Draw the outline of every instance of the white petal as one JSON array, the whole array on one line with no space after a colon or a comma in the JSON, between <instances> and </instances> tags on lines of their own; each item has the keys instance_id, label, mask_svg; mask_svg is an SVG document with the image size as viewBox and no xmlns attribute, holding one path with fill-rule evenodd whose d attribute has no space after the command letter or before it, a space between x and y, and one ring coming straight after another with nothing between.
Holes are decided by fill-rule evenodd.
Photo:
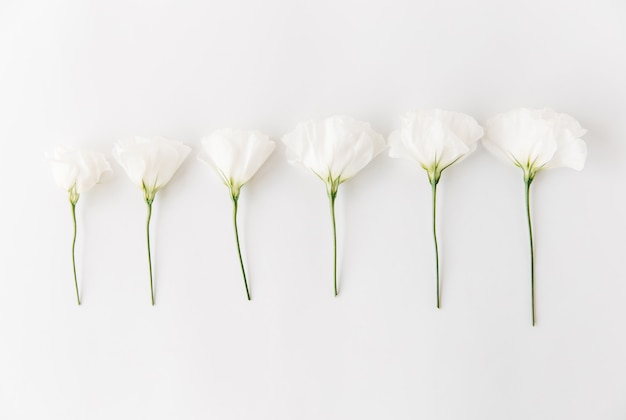
<instances>
[{"instance_id":1,"label":"white petal","mask_svg":"<svg viewBox=\"0 0 626 420\"><path fill-rule=\"evenodd\" d=\"M401 157L417 161L423 168L432 168L436 165L440 168L444 168L459 160L475 150L477 141L483 136L483 130L473 118L464 114L437 109L431 109L411 111L403 116L401 129L392 133L389 140L391 157Z\"/></svg>"},{"instance_id":2,"label":"white petal","mask_svg":"<svg viewBox=\"0 0 626 420\"><path fill-rule=\"evenodd\" d=\"M505 156L523 168L537 170L561 167L568 167L579 170L583 168L586 157L586 145L581 138L586 132L575 119L566 114L558 113L549 108L539 109L532 109L520 108L496 116L490 119L487 124L487 135L483 142L487 149L500 157Z\"/></svg>"},{"instance_id":3,"label":"white petal","mask_svg":"<svg viewBox=\"0 0 626 420\"><path fill-rule=\"evenodd\" d=\"M155 155L156 158L152 166L157 174L156 177L157 190L166 185L172 178L191 150L189 147L180 142L160 138L160 144Z\"/></svg>"},{"instance_id":4,"label":"white petal","mask_svg":"<svg viewBox=\"0 0 626 420\"><path fill-rule=\"evenodd\" d=\"M114 158L125 171L132 182L140 188L143 188L143 178L146 171L146 162L144 157L145 153L142 151L142 147L138 143L140 142L135 138L129 138L118 141L114 148L112 154Z\"/></svg>"},{"instance_id":5,"label":"white petal","mask_svg":"<svg viewBox=\"0 0 626 420\"><path fill-rule=\"evenodd\" d=\"M141 188L144 184L149 188L160 189L168 183L187 156L191 149L183 143L159 137L149 138L137 136L121 140L116 144L112 154L118 162L122 166L133 183Z\"/></svg>"},{"instance_id":6,"label":"white petal","mask_svg":"<svg viewBox=\"0 0 626 420\"><path fill-rule=\"evenodd\" d=\"M287 147L287 156L289 163L301 166L310 170L321 178L326 178L329 174L329 168L320 154L320 150L315 146L317 141L321 143L322 135L318 141L316 121L309 121L298 124L293 132L283 136L282 141Z\"/></svg>"},{"instance_id":7,"label":"white petal","mask_svg":"<svg viewBox=\"0 0 626 420\"><path fill-rule=\"evenodd\" d=\"M342 182L354 176L385 148L384 138L373 130L368 123L362 122L349 117L341 116L335 116L317 121L311 121L300 123L293 132L286 135L282 139L288 149L288 157L291 163L296 163L312 171L325 181L332 180Z\"/></svg>"},{"instance_id":8,"label":"white petal","mask_svg":"<svg viewBox=\"0 0 626 420\"><path fill-rule=\"evenodd\" d=\"M348 179L354 175L372 159L372 144L368 140L367 133L357 127L353 122L342 117L331 117L324 120L324 155L325 160L329 163L331 179ZM362 127L366 129L370 127Z\"/></svg>"},{"instance_id":9,"label":"white petal","mask_svg":"<svg viewBox=\"0 0 626 420\"><path fill-rule=\"evenodd\" d=\"M90 189L98 183L103 173L111 170L109 163L102 154L91 151L84 151L79 154L79 175L76 184L76 191L80 194Z\"/></svg>"},{"instance_id":10,"label":"white petal","mask_svg":"<svg viewBox=\"0 0 626 420\"><path fill-rule=\"evenodd\" d=\"M587 154L587 148L585 143L581 138L586 132L574 118L564 113L558 114L548 109L544 111L544 118L547 113L554 123L554 133L558 146L557 150L551 161L545 165L545 169L561 167L568 167L577 170L582 170L584 166Z\"/></svg>"},{"instance_id":11,"label":"white petal","mask_svg":"<svg viewBox=\"0 0 626 420\"><path fill-rule=\"evenodd\" d=\"M233 175L233 179L241 185L245 184L252 178L274 150L276 145L275 142L269 140L269 137L259 132L254 132L250 133L241 133L240 141L244 143L240 146L243 151L243 158L239 163L239 170Z\"/></svg>"},{"instance_id":12,"label":"white petal","mask_svg":"<svg viewBox=\"0 0 626 420\"><path fill-rule=\"evenodd\" d=\"M110 166L102 154L88 150L76 150L69 147L57 146L53 154L49 156L53 169L53 174L57 185L67 191L75 187L78 194L84 193L95 185L99 181L102 174L107 171L110 171Z\"/></svg>"},{"instance_id":13,"label":"white petal","mask_svg":"<svg viewBox=\"0 0 626 420\"><path fill-rule=\"evenodd\" d=\"M234 160L232 146L220 135L216 132L213 132L212 134L202 139L202 144L203 148L198 157L200 160L210 166L226 185L230 185L231 171L232 163Z\"/></svg>"},{"instance_id":14,"label":"white petal","mask_svg":"<svg viewBox=\"0 0 626 420\"><path fill-rule=\"evenodd\" d=\"M531 167L540 168L552 158L557 148L557 144L553 134L553 129L549 122L542 119L540 110L534 110L523 108L519 108L495 116L488 120L485 126L486 134L483 143L489 151L522 167Z\"/></svg>"},{"instance_id":15,"label":"white petal","mask_svg":"<svg viewBox=\"0 0 626 420\"><path fill-rule=\"evenodd\" d=\"M226 185L240 187L249 181L271 154L275 147L275 143L269 140L269 137L257 131L252 131L225 129L215 131L202 140L203 150L199 158L213 168Z\"/></svg>"}]
</instances>

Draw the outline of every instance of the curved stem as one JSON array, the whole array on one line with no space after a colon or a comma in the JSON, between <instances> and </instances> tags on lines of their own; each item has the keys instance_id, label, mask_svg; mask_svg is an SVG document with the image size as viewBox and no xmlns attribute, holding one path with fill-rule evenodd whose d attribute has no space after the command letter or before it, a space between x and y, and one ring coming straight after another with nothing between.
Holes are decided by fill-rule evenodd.
<instances>
[{"instance_id":1,"label":"curved stem","mask_svg":"<svg viewBox=\"0 0 626 420\"><path fill-rule=\"evenodd\" d=\"M152 201L146 201L148 207L147 210L146 234L147 242L148 260L149 266L150 280L150 284L151 300L153 307L155 303L153 287L153 275L151 257L150 233L150 225L152 210Z\"/></svg>"},{"instance_id":2,"label":"curved stem","mask_svg":"<svg viewBox=\"0 0 626 420\"><path fill-rule=\"evenodd\" d=\"M72 259L74 279L75 284L76 296L78 305L81 305L77 280L76 266L75 257L75 247L77 235L77 227L75 207L76 207L76 203L71 202L72 213L73 221L73 230L72 253Z\"/></svg>"},{"instance_id":3,"label":"curved stem","mask_svg":"<svg viewBox=\"0 0 626 420\"><path fill-rule=\"evenodd\" d=\"M249 301L251 298L249 290L243 261L241 252L237 221L238 201L238 196L232 194L233 206L233 219L236 241L238 254L244 282L247 298Z\"/></svg>"},{"instance_id":4,"label":"curved stem","mask_svg":"<svg viewBox=\"0 0 626 420\"><path fill-rule=\"evenodd\" d=\"M525 198L527 218L529 234L530 245L531 283L531 302L532 322L532 326L535 326L535 302L534 279L534 256L533 235L531 218L530 203L530 187L532 182L532 178L525 180Z\"/></svg>"},{"instance_id":5,"label":"curved stem","mask_svg":"<svg viewBox=\"0 0 626 420\"><path fill-rule=\"evenodd\" d=\"M435 252L436 274L436 293L437 295L436 300L438 310L440 307L440 302L441 298L440 285L439 260L439 255L437 235L436 226L436 208L437 186L437 181L431 182L432 188L432 227L434 243Z\"/></svg>"},{"instance_id":6,"label":"curved stem","mask_svg":"<svg viewBox=\"0 0 626 420\"><path fill-rule=\"evenodd\" d=\"M330 192L329 194L331 217L332 221L333 237L334 250L333 259L333 266L334 288L334 295L336 296L338 295L337 276L337 238L336 227L335 210L335 206L336 192Z\"/></svg>"}]
</instances>

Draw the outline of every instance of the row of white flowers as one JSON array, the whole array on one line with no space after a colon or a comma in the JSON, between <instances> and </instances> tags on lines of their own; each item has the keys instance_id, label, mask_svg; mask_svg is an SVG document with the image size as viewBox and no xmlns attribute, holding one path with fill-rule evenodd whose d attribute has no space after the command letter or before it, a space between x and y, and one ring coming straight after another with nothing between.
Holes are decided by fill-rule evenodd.
<instances>
[{"instance_id":1,"label":"row of white flowers","mask_svg":"<svg viewBox=\"0 0 626 420\"><path fill-rule=\"evenodd\" d=\"M480 139L490 152L522 169L524 176L527 219L530 238L532 323L535 324L534 294L534 256L529 194L531 184L537 173L545 169L563 167L582 170L586 157L586 145L580 137L586 132L577 121L568 115L548 109L519 108L491 117L482 128L474 118L464 114L437 109L410 111L402 117L402 126L389 136L388 142L367 123L342 115L298 124L293 132L283 136L289 161L309 170L324 182L329 199L334 236L334 294L338 295L335 201L341 184L354 176L389 145L389 157L412 159L425 170L432 188L432 223L436 265L436 303L440 307L439 253L437 244L436 215L437 185L445 169L460 161L475 150ZM257 131L222 129L213 132L202 140L203 149L198 158L213 169L228 188L233 202L233 219L239 257L247 298L250 297L239 241L237 222L237 209L241 188L249 181L275 149L275 143L266 135ZM192 150L183 143L162 138L133 137L119 141L115 146L112 155L133 182L142 190L148 210L146 229L152 305L154 300L150 251L150 220L153 202L158 191L166 185ZM75 207L80 195L97 184L103 173L112 170L103 154L58 146L51 157L56 183L68 193L74 222L72 253L77 300L80 304L74 257L76 234Z\"/></svg>"}]
</instances>

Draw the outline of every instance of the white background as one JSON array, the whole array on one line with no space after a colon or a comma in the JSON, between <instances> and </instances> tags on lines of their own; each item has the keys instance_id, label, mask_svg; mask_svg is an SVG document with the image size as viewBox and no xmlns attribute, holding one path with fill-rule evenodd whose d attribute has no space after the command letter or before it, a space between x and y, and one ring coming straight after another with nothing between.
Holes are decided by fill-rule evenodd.
<instances>
[{"instance_id":1,"label":"white background","mask_svg":"<svg viewBox=\"0 0 626 420\"><path fill-rule=\"evenodd\" d=\"M4 1L0 5L0 419L626 419L625 159L626 155L626 5L622 0L428 1L269 0L165 1ZM240 229L254 301L246 302L236 255L227 189L196 158L202 136L219 127L257 128L278 139L301 120L343 113L369 122L385 136L398 125L398 114L415 107L438 107L465 112L484 122L489 116L518 106L549 107L573 115L587 129L588 161L584 171L556 170L539 174L532 188L536 234L538 326L530 327L529 262L521 170L497 161L482 149L443 176L440 192L443 309L435 310L433 250L430 233L430 192L425 173L413 163L380 156L340 190L337 206L340 247L340 297L332 297L332 254L330 221L324 187L314 176L286 163L282 144L242 194ZM99 150L109 156L115 140L132 134L165 136L187 142L194 150L171 183L157 196L153 243L157 306L150 306L144 231L145 203L119 166L79 202L78 266L83 307L75 303L70 261L71 219L66 194L55 186L44 153L58 143Z\"/></svg>"}]
</instances>

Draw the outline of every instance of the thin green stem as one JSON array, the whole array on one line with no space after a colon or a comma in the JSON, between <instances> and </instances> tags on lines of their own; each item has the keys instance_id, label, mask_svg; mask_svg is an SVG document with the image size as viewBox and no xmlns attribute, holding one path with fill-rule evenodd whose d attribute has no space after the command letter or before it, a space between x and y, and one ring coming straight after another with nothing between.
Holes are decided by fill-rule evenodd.
<instances>
[{"instance_id":1,"label":"thin green stem","mask_svg":"<svg viewBox=\"0 0 626 420\"><path fill-rule=\"evenodd\" d=\"M250 302L251 298L247 281L240 245L237 221L238 203L238 195L232 195L233 205L233 219L236 241L238 254L244 282L247 298Z\"/></svg>"},{"instance_id":2,"label":"thin green stem","mask_svg":"<svg viewBox=\"0 0 626 420\"><path fill-rule=\"evenodd\" d=\"M71 202L72 213L73 223L73 230L72 253L72 259L74 279L75 284L76 296L78 305L81 305L80 297L79 292L77 280L76 264L75 259L75 247L77 235L77 229L76 214L75 210L76 204L75 202Z\"/></svg>"},{"instance_id":3,"label":"thin green stem","mask_svg":"<svg viewBox=\"0 0 626 420\"><path fill-rule=\"evenodd\" d=\"M527 218L529 234L530 245L531 283L531 302L532 322L532 326L535 326L535 310L534 271L534 256L533 235L531 218L530 203L530 187L533 179L531 177L525 181L525 197Z\"/></svg>"},{"instance_id":4,"label":"thin green stem","mask_svg":"<svg viewBox=\"0 0 626 420\"><path fill-rule=\"evenodd\" d=\"M147 199L147 213L146 232L147 244L148 258L150 278L150 284L151 300L153 307L155 304L153 285L153 274L151 258L150 230L150 224L152 212L152 201Z\"/></svg>"},{"instance_id":5,"label":"thin green stem","mask_svg":"<svg viewBox=\"0 0 626 420\"><path fill-rule=\"evenodd\" d=\"M436 297L437 307L439 310L441 302L440 282L439 261L439 255L437 235L436 224L436 209L437 187L437 181L431 181L432 191L432 227L434 243L435 252L436 274Z\"/></svg>"},{"instance_id":6,"label":"thin green stem","mask_svg":"<svg viewBox=\"0 0 626 420\"><path fill-rule=\"evenodd\" d=\"M337 274L337 234L336 229L335 206L335 202L337 191L329 193L330 208L332 222L333 236L334 251L333 258L333 266L334 288L334 295L336 296L338 295Z\"/></svg>"}]
</instances>

